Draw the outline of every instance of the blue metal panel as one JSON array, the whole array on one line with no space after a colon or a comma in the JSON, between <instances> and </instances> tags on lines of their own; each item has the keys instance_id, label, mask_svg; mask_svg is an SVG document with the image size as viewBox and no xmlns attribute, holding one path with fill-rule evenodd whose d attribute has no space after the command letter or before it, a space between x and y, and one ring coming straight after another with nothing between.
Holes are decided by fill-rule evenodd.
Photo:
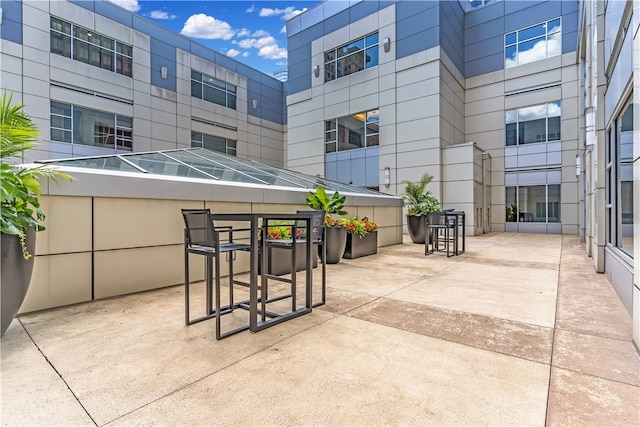
<instances>
[{"instance_id":1,"label":"blue metal panel","mask_svg":"<svg viewBox=\"0 0 640 427\"><path fill-rule=\"evenodd\" d=\"M506 16L507 15L527 8L541 4L543 2L532 0L524 1L526 0L519 0L517 1L505 1L505 8L504 12ZM556 2L559 3L561 2Z\"/></svg>"},{"instance_id":2,"label":"blue metal panel","mask_svg":"<svg viewBox=\"0 0 640 427\"><path fill-rule=\"evenodd\" d=\"M242 75L246 77L247 77L247 79L255 80L255 82L259 82L261 77L261 73L258 71L244 64L238 62L237 67L237 72Z\"/></svg>"},{"instance_id":3,"label":"blue metal panel","mask_svg":"<svg viewBox=\"0 0 640 427\"><path fill-rule=\"evenodd\" d=\"M341 160L337 162L337 181L345 183L349 183L351 180L350 160Z\"/></svg>"},{"instance_id":4,"label":"blue metal panel","mask_svg":"<svg viewBox=\"0 0 640 427\"><path fill-rule=\"evenodd\" d=\"M283 82L277 79L272 76L265 74L263 74L262 73L260 83L277 91L278 91L279 95L277 96L281 97L282 95L283 89L284 87Z\"/></svg>"},{"instance_id":5,"label":"blue metal panel","mask_svg":"<svg viewBox=\"0 0 640 427\"><path fill-rule=\"evenodd\" d=\"M231 58L224 54L219 52L215 52L214 57L215 58L214 62L219 65L225 68L233 71L237 71L237 66L238 62L232 58Z\"/></svg>"},{"instance_id":6,"label":"blue metal panel","mask_svg":"<svg viewBox=\"0 0 640 427\"><path fill-rule=\"evenodd\" d=\"M435 8L430 9L416 14L401 21L398 21L396 27L396 36L398 40L423 32L439 25L439 10Z\"/></svg>"},{"instance_id":7,"label":"blue metal panel","mask_svg":"<svg viewBox=\"0 0 640 427\"><path fill-rule=\"evenodd\" d=\"M464 27L463 23L464 19L464 15L462 9L457 2L440 2L440 45L447 55L453 62L461 73L464 69Z\"/></svg>"},{"instance_id":8,"label":"blue metal panel","mask_svg":"<svg viewBox=\"0 0 640 427\"><path fill-rule=\"evenodd\" d=\"M347 152L351 154L350 155L351 159L362 158L364 158L366 153L366 148L361 148L363 149L358 149L350 150Z\"/></svg>"},{"instance_id":9,"label":"blue metal panel","mask_svg":"<svg viewBox=\"0 0 640 427\"><path fill-rule=\"evenodd\" d=\"M579 2L576 0L566 0L561 2L561 6L562 12L563 15L578 11L579 9Z\"/></svg>"},{"instance_id":10,"label":"blue metal panel","mask_svg":"<svg viewBox=\"0 0 640 427\"><path fill-rule=\"evenodd\" d=\"M358 186L365 186L366 179L366 162L364 156L359 158L352 158L350 163L351 173L351 184Z\"/></svg>"},{"instance_id":11,"label":"blue metal panel","mask_svg":"<svg viewBox=\"0 0 640 427\"><path fill-rule=\"evenodd\" d=\"M314 40L324 36L325 34L323 22L318 24L314 25L296 35L294 42L292 46L290 39L287 44L289 49L291 50L310 44Z\"/></svg>"},{"instance_id":12,"label":"blue metal panel","mask_svg":"<svg viewBox=\"0 0 640 427\"><path fill-rule=\"evenodd\" d=\"M572 52L577 50L577 45L578 33L576 32L567 33L563 32L562 37L562 54Z\"/></svg>"},{"instance_id":13,"label":"blue metal panel","mask_svg":"<svg viewBox=\"0 0 640 427\"><path fill-rule=\"evenodd\" d=\"M282 99L278 100L272 99L265 97L261 97L263 98L260 98L261 103L259 104L261 109L264 109L276 112L280 115L282 104ZM282 121L281 119L276 122L281 123Z\"/></svg>"},{"instance_id":14,"label":"blue metal panel","mask_svg":"<svg viewBox=\"0 0 640 427\"><path fill-rule=\"evenodd\" d=\"M349 15L346 11L337 14L325 20L324 25L324 31L326 35L330 33L346 26L350 23L349 19Z\"/></svg>"},{"instance_id":15,"label":"blue metal panel","mask_svg":"<svg viewBox=\"0 0 640 427\"><path fill-rule=\"evenodd\" d=\"M481 40L497 36L503 37L505 33L504 24L504 17L497 18L487 22L482 25L470 27L465 30L464 38L466 44L470 44L475 43Z\"/></svg>"},{"instance_id":16,"label":"blue metal panel","mask_svg":"<svg viewBox=\"0 0 640 427\"><path fill-rule=\"evenodd\" d=\"M410 1L401 1L396 4L396 22L398 23L403 20L407 18L411 17L426 10L434 8L438 6L438 1Z\"/></svg>"},{"instance_id":17,"label":"blue metal panel","mask_svg":"<svg viewBox=\"0 0 640 427\"><path fill-rule=\"evenodd\" d=\"M351 22L354 22L372 14L379 10L379 1L362 1L350 7L349 10Z\"/></svg>"},{"instance_id":18,"label":"blue metal panel","mask_svg":"<svg viewBox=\"0 0 640 427\"><path fill-rule=\"evenodd\" d=\"M327 154L325 158L325 177L328 179L336 181L338 180L337 166L337 162L334 160L330 159L330 154Z\"/></svg>"},{"instance_id":19,"label":"blue metal panel","mask_svg":"<svg viewBox=\"0 0 640 427\"><path fill-rule=\"evenodd\" d=\"M505 32L509 32L542 22L543 21L561 16L561 9L560 2L556 1L548 1L543 3L535 2L533 6L505 15ZM520 2L506 2L507 4L514 3L522 3ZM530 2L521 2L526 4L530 4Z\"/></svg>"},{"instance_id":20,"label":"blue metal panel","mask_svg":"<svg viewBox=\"0 0 640 427\"><path fill-rule=\"evenodd\" d=\"M336 160L339 161L346 160L350 160L351 158L351 156L350 151L340 151L336 153Z\"/></svg>"},{"instance_id":21,"label":"blue metal panel","mask_svg":"<svg viewBox=\"0 0 640 427\"><path fill-rule=\"evenodd\" d=\"M22 35L22 2L13 0L2 0L0 3L3 13L3 21L0 27L0 38L19 44L22 44L23 40Z\"/></svg>"},{"instance_id":22,"label":"blue metal panel","mask_svg":"<svg viewBox=\"0 0 640 427\"><path fill-rule=\"evenodd\" d=\"M398 59L439 45L439 27L434 27L428 30L403 39L398 38L396 49L396 58Z\"/></svg>"},{"instance_id":23,"label":"blue metal panel","mask_svg":"<svg viewBox=\"0 0 640 427\"><path fill-rule=\"evenodd\" d=\"M466 13L465 18L465 28L470 28L477 25L482 25L487 22L496 19L504 17L504 7L505 1L497 1L481 8L472 10Z\"/></svg>"},{"instance_id":24,"label":"blue metal panel","mask_svg":"<svg viewBox=\"0 0 640 427\"><path fill-rule=\"evenodd\" d=\"M275 111L263 109L261 111L261 118L275 123L282 124L284 123L283 117L281 111Z\"/></svg>"},{"instance_id":25,"label":"blue metal panel","mask_svg":"<svg viewBox=\"0 0 640 427\"><path fill-rule=\"evenodd\" d=\"M133 14L130 12L106 0L96 0L94 8L95 12L107 18L126 26L130 28L132 27L132 20Z\"/></svg>"},{"instance_id":26,"label":"blue metal panel","mask_svg":"<svg viewBox=\"0 0 640 427\"><path fill-rule=\"evenodd\" d=\"M465 77L467 78L499 70L504 68L504 52L499 52L501 53L485 56L473 61L467 61L465 64Z\"/></svg>"},{"instance_id":27,"label":"blue metal panel","mask_svg":"<svg viewBox=\"0 0 640 427\"><path fill-rule=\"evenodd\" d=\"M371 155L367 154L366 161L366 168L365 185L371 187L376 187L380 185L379 176L379 155Z\"/></svg>"},{"instance_id":28,"label":"blue metal panel","mask_svg":"<svg viewBox=\"0 0 640 427\"><path fill-rule=\"evenodd\" d=\"M211 62L215 62L215 53L211 49L192 41L190 47L190 53Z\"/></svg>"},{"instance_id":29,"label":"blue metal panel","mask_svg":"<svg viewBox=\"0 0 640 427\"><path fill-rule=\"evenodd\" d=\"M151 66L150 70L151 76L151 84L173 91L176 91L176 52L175 47L153 38L151 38L151 44L150 42L151 52L150 58ZM168 71L166 79L162 79L160 72L162 66L166 66Z\"/></svg>"},{"instance_id":30,"label":"blue metal panel","mask_svg":"<svg viewBox=\"0 0 640 427\"><path fill-rule=\"evenodd\" d=\"M468 44L465 48L465 58L467 62L473 61L486 56L489 54L504 53L504 35L500 35L490 39L482 40L476 43Z\"/></svg>"},{"instance_id":31,"label":"blue metal panel","mask_svg":"<svg viewBox=\"0 0 640 427\"><path fill-rule=\"evenodd\" d=\"M288 94L293 94L311 87L311 67L311 45L308 44L293 51L289 51L288 62L288 80L285 86Z\"/></svg>"},{"instance_id":32,"label":"blue metal panel","mask_svg":"<svg viewBox=\"0 0 640 427\"><path fill-rule=\"evenodd\" d=\"M567 33L578 32L578 11L572 13L566 14L562 16L562 32Z\"/></svg>"}]
</instances>

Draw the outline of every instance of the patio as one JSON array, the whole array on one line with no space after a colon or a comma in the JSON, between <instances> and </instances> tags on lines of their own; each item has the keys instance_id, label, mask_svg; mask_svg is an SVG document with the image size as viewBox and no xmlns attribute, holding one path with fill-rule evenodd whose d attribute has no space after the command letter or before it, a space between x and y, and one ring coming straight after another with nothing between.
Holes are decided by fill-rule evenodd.
<instances>
[{"instance_id":1,"label":"patio","mask_svg":"<svg viewBox=\"0 0 640 427\"><path fill-rule=\"evenodd\" d=\"M173 287L22 316L12 324L2 340L0 421L4 425L492 425L637 425L640 418L640 361L631 341L631 318L604 276L595 273L576 236L496 233L467 239L467 253L447 259L443 254L424 256L422 245L404 244L379 248L378 255L328 265L328 304L314 309L312 313L255 334L247 331L216 342L213 320L184 327L183 287Z\"/></svg>"}]
</instances>

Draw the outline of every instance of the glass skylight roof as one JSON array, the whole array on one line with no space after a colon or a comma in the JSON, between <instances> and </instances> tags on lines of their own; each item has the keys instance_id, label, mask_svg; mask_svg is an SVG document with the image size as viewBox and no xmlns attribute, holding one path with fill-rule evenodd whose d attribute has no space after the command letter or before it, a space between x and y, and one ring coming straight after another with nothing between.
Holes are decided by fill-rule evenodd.
<instances>
[{"instance_id":1,"label":"glass skylight roof","mask_svg":"<svg viewBox=\"0 0 640 427\"><path fill-rule=\"evenodd\" d=\"M344 184L318 177L291 171L267 165L256 161L239 158L201 148L192 148L139 153L114 154L104 156L82 157L57 160L45 160L37 163L54 163L61 166L143 173L168 176L189 177L219 181L248 183L308 189L312 190L320 186L330 191L371 194L382 194L362 187Z\"/></svg>"}]
</instances>

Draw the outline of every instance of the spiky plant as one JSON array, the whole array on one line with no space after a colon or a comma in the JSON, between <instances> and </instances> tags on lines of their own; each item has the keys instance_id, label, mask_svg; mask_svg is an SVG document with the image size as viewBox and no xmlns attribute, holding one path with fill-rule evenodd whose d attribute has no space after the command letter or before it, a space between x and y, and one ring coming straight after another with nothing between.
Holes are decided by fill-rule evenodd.
<instances>
[{"instance_id":1,"label":"spiky plant","mask_svg":"<svg viewBox=\"0 0 640 427\"><path fill-rule=\"evenodd\" d=\"M431 175L425 173L418 182L413 182L409 180L405 180L401 181L405 184L405 189L403 193L400 194L408 208L407 214L411 216L418 216L426 214L428 212L439 210L439 203L425 187L435 178Z\"/></svg>"}]
</instances>

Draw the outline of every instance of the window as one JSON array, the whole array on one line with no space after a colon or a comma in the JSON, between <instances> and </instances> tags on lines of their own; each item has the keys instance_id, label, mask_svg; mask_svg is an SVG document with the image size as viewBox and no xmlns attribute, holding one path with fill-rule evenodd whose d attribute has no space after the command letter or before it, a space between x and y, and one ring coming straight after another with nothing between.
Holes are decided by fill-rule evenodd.
<instances>
[{"instance_id":1,"label":"window","mask_svg":"<svg viewBox=\"0 0 640 427\"><path fill-rule=\"evenodd\" d=\"M541 142L560 141L561 137L561 102L558 101L549 103L506 111L506 145L508 146Z\"/></svg>"},{"instance_id":2,"label":"window","mask_svg":"<svg viewBox=\"0 0 640 427\"><path fill-rule=\"evenodd\" d=\"M615 120L607 132L605 156L606 201L607 241L611 245L620 249L633 258L634 255L633 214L634 214L633 197L633 104L629 103Z\"/></svg>"},{"instance_id":3,"label":"window","mask_svg":"<svg viewBox=\"0 0 640 427\"><path fill-rule=\"evenodd\" d=\"M562 50L561 18L557 18L539 24L512 32L505 35L505 67L507 68L536 61L561 54Z\"/></svg>"},{"instance_id":4,"label":"window","mask_svg":"<svg viewBox=\"0 0 640 427\"><path fill-rule=\"evenodd\" d=\"M236 86L227 83L196 71L191 70L191 92L192 96L210 102L233 109L236 109Z\"/></svg>"},{"instance_id":5,"label":"window","mask_svg":"<svg viewBox=\"0 0 640 427\"><path fill-rule=\"evenodd\" d=\"M74 24L69 23L51 16L50 25L50 52L101 68L131 77L132 73L132 47Z\"/></svg>"},{"instance_id":6,"label":"window","mask_svg":"<svg viewBox=\"0 0 640 427\"><path fill-rule=\"evenodd\" d=\"M527 222L550 223L560 223L560 184L550 184L548 185L526 186L506 187L506 222Z\"/></svg>"},{"instance_id":7,"label":"window","mask_svg":"<svg viewBox=\"0 0 640 427\"><path fill-rule=\"evenodd\" d=\"M379 146L379 110L372 110L366 112L358 113L350 116L329 120L325 122L325 153L375 146Z\"/></svg>"},{"instance_id":8,"label":"window","mask_svg":"<svg viewBox=\"0 0 640 427\"><path fill-rule=\"evenodd\" d=\"M191 146L197 148L202 148L236 156L236 151L237 141L196 132L191 132Z\"/></svg>"},{"instance_id":9,"label":"window","mask_svg":"<svg viewBox=\"0 0 640 427\"><path fill-rule=\"evenodd\" d=\"M325 67L325 82L331 81L365 69L373 67L378 65L378 33L376 32L360 39L351 42L332 50L326 51L324 55Z\"/></svg>"},{"instance_id":10,"label":"window","mask_svg":"<svg viewBox=\"0 0 640 427\"><path fill-rule=\"evenodd\" d=\"M63 142L75 144L87 145L125 151L132 151L132 118L71 105L54 101L51 101L50 130L51 141Z\"/></svg>"},{"instance_id":11,"label":"window","mask_svg":"<svg viewBox=\"0 0 640 427\"><path fill-rule=\"evenodd\" d=\"M494 2L496 0L469 0L472 10L473 9L489 4Z\"/></svg>"}]
</instances>

